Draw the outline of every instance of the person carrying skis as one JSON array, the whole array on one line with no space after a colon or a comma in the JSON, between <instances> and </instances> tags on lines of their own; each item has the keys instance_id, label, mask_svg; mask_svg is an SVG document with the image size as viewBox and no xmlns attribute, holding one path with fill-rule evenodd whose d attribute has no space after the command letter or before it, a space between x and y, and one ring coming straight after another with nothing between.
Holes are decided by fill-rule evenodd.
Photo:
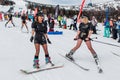
<instances>
[{"instance_id":1,"label":"person carrying skis","mask_svg":"<svg viewBox=\"0 0 120 80\"><path fill-rule=\"evenodd\" d=\"M74 61L73 55L77 49L81 46L82 41L86 41L85 42L88 48L92 54L96 62L98 59L98 57L96 53L92 47L91 42L91 41L90 37L93 32L93 28L92 23L90 23L88 22L88 18L87 17L83 17L82 20L82 21L79 26L79 29L75 38L73 39L78 41L77 42L77 43L75 47L71 49L69 53L66 54L66 57L70 59L72 61Z\"/></svg>"},{"instance_id":2,"label":"person carrying skis","mask_svg":"<svg viewBox=\"0 0 120 80\"><path fill-rule=\"evenodd\" d=\"M33 62L34 62L33 67L35 68L39 68L39 59L40 45L42 46L45 54L45 58L46 64L50 63L50 65L53 65L51 61L51 59L48 52L47 42L47 40L50 45L51 43L51 42L48 37L47 32L47 24L46 26L44 20L43 22L44 17L42 16L44 16L42 12L38 12L36 16L36 21L33 22L31 26L32 28L32 35L30 39L31 43L32 42L34 38L34 43L36 51L35 54Z\"/></svg>"},{"instance_id":3,"label":"person carrying skis","mask_svg":"<svg viewBox=\"0 0 120 80\"><path fill-rule=\"evenodd\" d=\"M14 25L12 17L13 17L11 13L8 15L9 19L7 23L6 21L5 28L9 22L11 22L15 28L15 25Z\"/></svg>"}]
</instances>

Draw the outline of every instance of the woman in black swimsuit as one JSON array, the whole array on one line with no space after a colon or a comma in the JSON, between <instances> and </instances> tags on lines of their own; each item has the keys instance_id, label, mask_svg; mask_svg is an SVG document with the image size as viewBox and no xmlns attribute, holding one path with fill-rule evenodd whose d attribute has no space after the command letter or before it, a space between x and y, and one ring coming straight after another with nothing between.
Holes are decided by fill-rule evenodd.
<instances>
[{"instance_id":1,"label":"woman in black swimsuit","mask_svg":"<svg viewBox=\"0 0 120 80\"><path fill-rule=\"evenodd\" d=\"M5 27L7 27L7 25L10 21L12 23L14 27L15 27L15 26L13 22L13 17L11 13L8 15L9 19L7 23L6 21Z\"/></svg>"},{"instance_id":2,"label":"woman in black swimsuit","mask_svg":"<svg viewBox=\"0 0 120 80\"><path fill-rule=\"evenodd\" d=\"M37 15L37 19L36 17L37 20L32 23L32 35L30 39L31 43L32 42L34 38L34 43L36 51L34 58L34 62L33 67L35 68L39 68L39 59L40 45L42 45L45 55L45 60L47 65L49 62L52 66L53 65L50 58L48 51L47 42L48 40L48 43L52 44L51 43L51 42L48 37L47 32L47 26L43 20L44 19L43 14L44 13L39 12Z\"/></svg>"},{"instance_id":3,"label":"woman in black swimsuit","mask_svg":"<svg viewBox=\"0 0 120 80\"><path fill-rule=\"evenodd\" d=\"M29 32L26 21L26 14L24 12L22 16L21 17L22 21L21 32L24 26L25 26L27 30L27 34Z\"/></svg>"},{"instance_id":4,"label":"woman in black swimsuit","mask_svg":"<svg viewBox=\"0 0 120 80\"><path fill-rule=\"evenodd\" d=\"M77 35L75 39L77 39L77 43L75 47L72 49L70 51L67 55L66 53L66 58L67 56L70 60L74 61L73 55L76 50L81 46L82 41L86 41L85 42L88 48L92 54L96 61L97 60L98 60L97 54L96 53L92 47L90 39L91 34L93 33L93 29L92 24L88 22L88 18L87 17L83 17L82 20L81 24L79 25L79 29Z\"/></svg>"}]
</instances>

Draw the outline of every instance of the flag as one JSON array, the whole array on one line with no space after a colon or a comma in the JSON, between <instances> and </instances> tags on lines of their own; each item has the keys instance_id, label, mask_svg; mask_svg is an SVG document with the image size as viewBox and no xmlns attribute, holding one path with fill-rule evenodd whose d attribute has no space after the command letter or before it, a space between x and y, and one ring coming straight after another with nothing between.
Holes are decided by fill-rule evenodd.
<instances>
[{"instance_id":1,"label":"flag","mask_svg":"<svg viewBox=\"0 0 120 80\"><path fill-rule=\"evenodd\" d=\"M77 22L79 22L81 14L82 14L82 10L85 2L85 0L82 0L82 5L81 3L79 13L77 18Z\"/></svg>"},{"instance_id":2,"label":"flag","mask_svg":"<svg viewBox=\"0 0 120 80\"><path fill-rule=\"evenodd\" d=\"M59 12L59 6L58 4L55 8L55 17L53 18L57 19Z\"/></svg>"}]
</instances>

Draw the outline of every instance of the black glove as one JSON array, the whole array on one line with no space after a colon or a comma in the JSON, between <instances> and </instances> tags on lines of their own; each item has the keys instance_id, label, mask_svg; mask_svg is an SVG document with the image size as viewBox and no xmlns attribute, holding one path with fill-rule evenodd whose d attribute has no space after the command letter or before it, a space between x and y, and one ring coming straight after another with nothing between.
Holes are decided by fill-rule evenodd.
<instances>
[{"instance_id":1,"label":"black glove","mask_svg":"<svg viewBox=\"0 0 120 80\"><path fill-rule=\"evenodd\" d=\"M32 42L34 38L33 35L32 37L31 35L30 42Z\"/></svg>"},{"instance_id":2,"label":"black glove","mask_svg":"<svg viewBox=\"0 0 120 80\"><path fill-rule=\"evenodd\" d=\"M51 42L48 37L47 41L50 45L51 43Z\"/></svg>"},{"instance_id":3,"label":"black glove","mask_svg":"<svg viewBox=\"0 0 120 80\"><path fill-rule=\"evenodd\" d=\"M78 40L78 38L74 38L74 40Z\"/></svg>"}]
</instances>

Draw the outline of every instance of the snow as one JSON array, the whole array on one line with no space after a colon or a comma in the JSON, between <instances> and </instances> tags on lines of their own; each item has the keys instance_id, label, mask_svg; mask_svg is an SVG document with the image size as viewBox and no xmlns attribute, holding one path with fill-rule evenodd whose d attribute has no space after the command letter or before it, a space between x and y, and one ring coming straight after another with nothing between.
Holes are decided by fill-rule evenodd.
<instances>
[{"instance_id":1,"label":"snow","mask_svg":"<svg viewBox=\"0 0 120 80\"><path fill-rule=\"evenodd\" d=\"M104 73L100 74L97 71L97 69L93 58L86 46L84 42L83 42L81 46L76 52L74 55L74 57L77 63L86 68L88 68L91 70L89 71L85 71L79 68L70 62L66 60L59 55L60 54L64 55L69 52L70 49L74 47L76 43L77 42L73 40L74 36L75 38L76 32L71 30L65 29L60 29L56 26L55 30L63 31L63 35L49 35L50 41L51 39L52 44L48 44L48 47L51 58L54 64L55 63L63 63L65 67L61 68L47 71L39 72L34 74L26 75L20 72L20 69L24 69L31 68L33 64L33 59L35 51L34 44L29 41L30 37L31 37L31 33L23 33L20 31L21 25L21 19L17 18L13 18L13 20L15 24L17 27L7 28L4 27L5 21L0 22L0 67L0 79L3 80L89 80L120 80L120 75L119 77L120 71L120 57L114 55L110 52L112 51L120 55L120 51L119 47L116 47L99 43L95 42L92 42L92 45L98 55L100 60L101 66L103 69ZM100 23L97 28L102 31L98 31L99 35L95 35L94 33L91 37L98 37L98 39L97 40L110 43L115 44L120 46L120 43L117 43L117 40L114 40L110 38L107 38L103 37L103 27ZM44 55L44 53L42 47L41 48L40 55L39 60L40 58L40 64L41 66L45 64ZM31 32L31 22L28 22L27 25L29 25L29 29ZM27 31L26 30L24 27L23 32ZM8 24L8 26L13 26L10 24Z\"/></svg>"}]
</instances>

